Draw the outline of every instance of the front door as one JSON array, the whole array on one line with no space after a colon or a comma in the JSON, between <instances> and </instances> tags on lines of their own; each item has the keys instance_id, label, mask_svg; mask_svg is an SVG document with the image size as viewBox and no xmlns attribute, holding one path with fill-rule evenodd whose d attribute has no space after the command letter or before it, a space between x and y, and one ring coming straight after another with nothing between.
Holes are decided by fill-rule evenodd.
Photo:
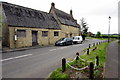
<instances>
[{"instance_id":1,"label":"front door","mask_svg":"<svg viewBox=\"0 0 120 80\"><path fill-rule=\"evenodd\" d=\"M32 31L32 46L38 45L37 40L37 31Z\"/></svg>"}]
</instances>

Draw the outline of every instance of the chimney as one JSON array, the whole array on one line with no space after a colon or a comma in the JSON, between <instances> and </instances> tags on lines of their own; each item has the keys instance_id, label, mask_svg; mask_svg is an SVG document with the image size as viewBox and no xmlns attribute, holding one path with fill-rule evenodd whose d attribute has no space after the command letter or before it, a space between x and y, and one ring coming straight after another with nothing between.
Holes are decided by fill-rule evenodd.
<instances>
[{"instance_id":1,"label":"chimney","mask_svg":"<svg viewBox=\"0 0 120 80\"><path fill-rule=\"evenodd\" d=\"M70 14L73 18L72 10L70 10Z\"/></svg>"},{"instance_id":2,"label":"chimney","mask_svg":"<svg viewBox=\"0 0 120 80\"><path fill-rule=\"evenodd\" d=\"M55 7L55 3L53 1L51 4L51 7Z\"/></svg>"}]
</instances>

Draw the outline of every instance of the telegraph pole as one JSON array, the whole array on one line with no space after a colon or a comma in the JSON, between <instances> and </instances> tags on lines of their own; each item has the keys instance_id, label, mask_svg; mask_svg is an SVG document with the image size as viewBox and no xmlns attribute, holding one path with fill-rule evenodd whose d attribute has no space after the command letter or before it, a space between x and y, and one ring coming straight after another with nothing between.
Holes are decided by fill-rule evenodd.
<instances>
[{"instance_id":1,"label":"telegraph pole","mask_svg":"<svg viewBox=\"0 0 120 80\"><path fill-rule=\"evenodd\" d=\"M109 22L108 33L108 44L110 40L110 21L111 17L109 15Z\"/></svg>"}]
</instances>

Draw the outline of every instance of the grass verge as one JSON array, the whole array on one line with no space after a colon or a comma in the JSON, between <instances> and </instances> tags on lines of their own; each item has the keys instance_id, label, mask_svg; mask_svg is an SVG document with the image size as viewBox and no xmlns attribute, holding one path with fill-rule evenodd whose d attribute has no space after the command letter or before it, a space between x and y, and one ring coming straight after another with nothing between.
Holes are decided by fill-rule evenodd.
<instances>
[{"instance_id":1,"label":"grass verge","mask_svg":"<svg viewBox=\"0 0 120 80\"><path fill-rule=\"evenodd\" d=\"M94 77L97 78L102 78L103 77L102 73L103 75L103 71L104 65L106 61L106 49L109 43L105 42L107 43L103 43L97 46L97 49L93 51L91 51L89 55L81 55L81 59L82 58L86 60L94 62L94 61L97 55L99 58L99 67L98 65L94 71Z\"/></svg>"},{"instance_id":2,"label":"grass verge","mask_svg":"<svg viewBox=\"0 0 120 80\"><path fill-rule=\"evenodd\" d=\"M80 58L77 62L75 61L71 62L70 65L75 67L79 69L80 68L82 68L89 65L90 64L86 61L91 61L94 62L97 55L98 57L99 55L99 66L96 67L94 71L95 78L102 78L102 74L104 65L106 61L106 49L108 45L107 41L106 43L103 43L101 44L90 48L91 50L90 54L89 55L85 54L80 56L81 58L85 60L85 61L82 61ZM61 67L56 70L53 72L52 73L49 77L51 80L56 80L58 78L67 78L65 79L70 78L74 78L72 77L76 78L75 75L76 77L76 72L78 71L71 69L67 64L66 67L67 69L63 74L62 69ZM88 78L89 76L89 69L88 68L80 71L79 72L83 74ZM98 48L93 51L92 50L94 47L96 47Z\"/></svg>"},{"instance_id":3,"label":"grass verge","mask_svg":"<svg viewBox=\"0 0 120 80\"><path fill-rule=\"evenodd\" d=\"M119 39L118 44L120 47L120 41Z\"/></svg>"}]
</instances>

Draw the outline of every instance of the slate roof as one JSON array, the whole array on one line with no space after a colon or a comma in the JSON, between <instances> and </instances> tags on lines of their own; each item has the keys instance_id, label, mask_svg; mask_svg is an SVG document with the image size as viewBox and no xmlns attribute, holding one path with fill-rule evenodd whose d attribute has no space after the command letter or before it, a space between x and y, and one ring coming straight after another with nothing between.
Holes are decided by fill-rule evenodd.
<instances>
[{"instance_id":1,"label":"slate roof","mask_svg":"<svg viewBox=\"0 0 120 80\"><path fill-rule=\"evenodd\" d=\"M63 24L76 27L80 27L79 23L78 25L77 22L71 15L60 10L55 8L54 11L58 18L61 24Z\"/></svg>"},{"instance_id":2,"label":"slate roof","mask_svg":"<svg viewBox=\"0 0 120 80\"><path fill-rule=\"evenodd\" d=\"M9 3L5 2L2 2L3 9L5 13L6 19L7 17L7 22L9 26L20 27L27 27L38 28L53 29L60 29L60 27L55 19L51 14L44 12L36 10L30 8L24 7Z\"/></svg>"}]
</instances>

